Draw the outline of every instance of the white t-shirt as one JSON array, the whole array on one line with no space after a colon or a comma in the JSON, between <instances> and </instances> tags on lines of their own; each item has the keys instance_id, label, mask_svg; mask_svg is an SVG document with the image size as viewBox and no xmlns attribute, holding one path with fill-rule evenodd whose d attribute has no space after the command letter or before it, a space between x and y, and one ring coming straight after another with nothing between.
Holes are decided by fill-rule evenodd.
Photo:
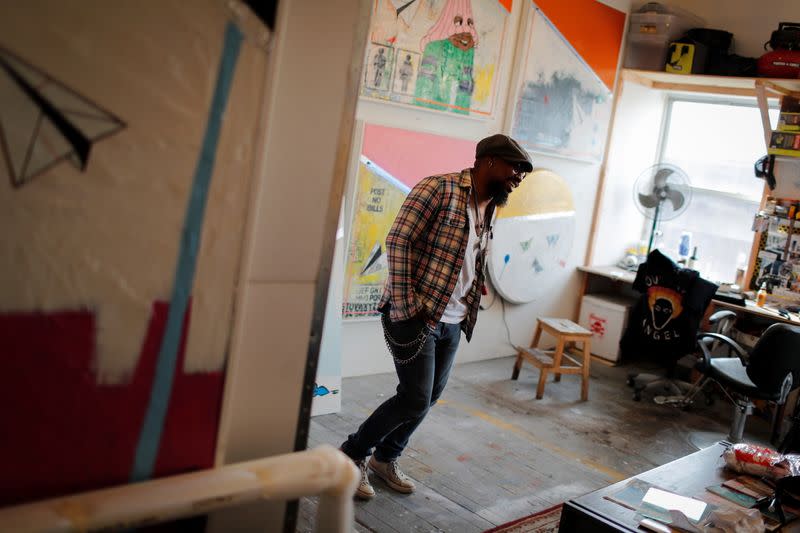
<instances>
[{"instance_id":1,"label":"white t-shirt","mask_svg":"<svg viewBox=\"0 0 800 533\"><path fill-rule=\"evenodd\" d=\"M442 322L450 324L457 324L462 322L466 318L468 311L466 300L475 278L475 264L477 252L480 246L480 242L475 230L475 221L474 207L471 205L467 208L469 232L469 236L462 267L454 290L440 320Z\"/></svg>"}]
</instances>

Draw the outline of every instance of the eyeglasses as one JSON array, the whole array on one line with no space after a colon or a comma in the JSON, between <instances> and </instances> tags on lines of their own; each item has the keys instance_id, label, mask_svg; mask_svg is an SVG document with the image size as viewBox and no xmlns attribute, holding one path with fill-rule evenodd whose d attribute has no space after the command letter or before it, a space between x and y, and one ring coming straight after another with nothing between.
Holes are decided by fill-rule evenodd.
<instances>
[{"instance_id":1,"label":"eyeglasses","mask_svg":"<svg viewBox=\"0 0 800 533\"><path fill-rule=\"evenodd\" d=\"M527 166L522 162L513 162L506 160L504 160L513 170L515 174L521 175L524 178L528 172L523 169Z\"/></svg>"}]
</instances>

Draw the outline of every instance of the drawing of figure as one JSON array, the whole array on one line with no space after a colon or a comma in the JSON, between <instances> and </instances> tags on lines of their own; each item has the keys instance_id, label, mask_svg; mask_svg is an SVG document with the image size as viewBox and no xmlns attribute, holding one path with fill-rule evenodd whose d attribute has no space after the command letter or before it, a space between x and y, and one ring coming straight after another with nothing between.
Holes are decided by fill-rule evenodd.
<instances>
[{"instance_id":1,"label":"drawing of figure","mask_svg":"<svg viewBox=\"0 0 800 533\"><path fill-rule=\"evenodd\" d=\"M403 93L408 92L408 86L409 80L413 74L413 67L410 54L407 54L402 64L399 69L399 75L401 79L401 89Z\"/></svg>"},{"instance_id":2,"label":"drawing of figure","mask_svg":"<svg viewBox=\"0 0 800 533\"><path fill-rule=\"evenodd\" d=\"M474 52L478 39L472 12L471 0L447 0L439 18L435 24L421 40L420 47L423 51L423 57L419 69L415 91L416 105L442 110L449 110L468 115L474 86L473 68Z\"/></svg>"},{"instance_id":3,"label":"drawing of figure","mask_svg":"<svg viewBox=\"0 0 800 533\"><path fill-rule=\"evenodd\" d=\"M375 69L374 76L374 86L380 89L382 82L383 75L387 60L385 55L385 51L383 48L379 48L379 49L375 56L373 61L373 65Z\"/></svg>"}]
</instances>

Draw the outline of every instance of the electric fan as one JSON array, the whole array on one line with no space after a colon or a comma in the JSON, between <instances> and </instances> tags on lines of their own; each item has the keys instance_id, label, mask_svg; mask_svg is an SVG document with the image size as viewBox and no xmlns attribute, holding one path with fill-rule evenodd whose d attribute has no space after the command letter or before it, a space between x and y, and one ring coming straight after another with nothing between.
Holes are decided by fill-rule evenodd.
<instances>
[{"instance_id":1,"label":"electric fan","mask_svg":"<svg viewBox=\"0 0 800 533\"><path fill-rule=\"evenodd\" d=\"M657 228L659 222L673 219L680 215L688 206L692 195L689 179L685 172L678 167L670 164L662 163L648 168L640 174L635 183L634 190L634 199L641 213L647 218L653 220L648 244L647 253L651 251Z\"/></svg>"}]
</instances>

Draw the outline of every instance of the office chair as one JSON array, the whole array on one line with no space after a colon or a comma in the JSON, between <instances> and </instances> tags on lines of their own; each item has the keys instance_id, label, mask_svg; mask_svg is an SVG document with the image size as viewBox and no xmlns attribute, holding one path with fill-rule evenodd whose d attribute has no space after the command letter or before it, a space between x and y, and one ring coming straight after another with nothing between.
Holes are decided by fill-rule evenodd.
<instances>
[{"instance_id":1,"label":"office chair","mask_svg":"<svg viewBox=\"0 0 800 533\"><path fill-rule=\"evenodd\" d=\"M676 378L678 362L686 354L677 354L671 360L665 376L641 373L628 375L628 385L634 388L633 400L640 401L643 392L660 388L665 392L671 392L671 395L659 395L654 398L655 403L668 404L680 407L685 407L691 404L699 392L705 392L707 405L713 404L713 399L705 388L709 380L708 376L703 375L693 383ZM714 312L708 319L709 332L727 336L731 330L736 320L736 313L728 310ZM713 339L706 339L707 346L712 353L716 351L720 341ZM698 364L702 363L703 359L699 357Z\"/></svg>"},{"instance_id":2,"label":"office chair","mask_svg":"<svg viewBox=\"0 0 800 533\"><path fill-rule=\"evenodd\" d=\"M713 382L704 370L706 365L702 350L698 344L698 359L694 367L701 375L683 395L671 396L655 396L654 401L660 404L667 404L682 408L686 408L693 404L695 397L702 391L705 396L705 404L710 406L714 403L714 398L706 387ZM729 338L737 317L735 312L728 310L722 310L714 313L708 319L709 329L698 334L697 342L704 344L707 351L711 354L717 354L721 348L726 348L727 352L724 356L733 357L733 352L731 347L723 344L720 340L710 337L704 337L703 333L715 333Z\"/></svg>"},{"instance_id":3,"label":"office chair","mask_svg":"<svg viewBox=\"0 0 800 533\"><path fill-rule=\"evenodd\" d=\"M800 386L800 327L777 322L765 330L748 356L747 352L737 343L728 337L717 333L703 332L698 335L698 344L703 354L702 372L710 379L720 385L724 393L733 404L734 408L733 418L729 433L728 440L732 442L741 441L747 416L752 413L754 398L773 402L778 406L783 406L790 392ZM710 348L710 341L718 341L734 353L735 357L713 357ZM777 409L772 424L772 441L776 440L780 422Z\"/></svg>"}]
</instances>

